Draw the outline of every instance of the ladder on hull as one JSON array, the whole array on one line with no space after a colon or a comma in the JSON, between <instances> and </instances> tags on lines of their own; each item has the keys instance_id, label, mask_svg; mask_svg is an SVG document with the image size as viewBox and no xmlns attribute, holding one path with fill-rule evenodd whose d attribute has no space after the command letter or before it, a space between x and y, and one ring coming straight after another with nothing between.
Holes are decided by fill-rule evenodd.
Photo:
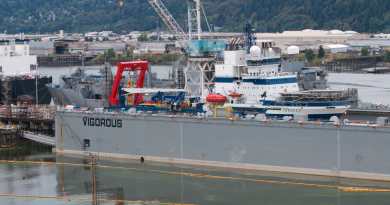
<instances>
[{"instance_id":1,"label":"ladder on hull","mask_svg":"<svg viewBox=\"0 0 390 205\"><path fill-rule=\"evenodd\" d=\"M56 112L54 112L56 116L57 118L58 116L58 120L59 118L61 122L65 127L73 138L74 138L79 145L80 147L84 149L85 148L79 137L77 135L62 118L58 112L57 110Z\"/></svg>"}]
</instances>

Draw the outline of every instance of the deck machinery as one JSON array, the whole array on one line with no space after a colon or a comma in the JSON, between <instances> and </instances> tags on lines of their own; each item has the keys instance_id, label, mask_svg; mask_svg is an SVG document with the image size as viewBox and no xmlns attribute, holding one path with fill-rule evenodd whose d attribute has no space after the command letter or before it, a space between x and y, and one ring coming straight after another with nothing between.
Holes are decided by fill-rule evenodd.
<instances>
[{"instance_id":1,"label":"deck machinery","mask_svg":"<svg viewBox=\"0 0 390 205\"><path fill-rule=\"evenodd\" d=\"M118 70L114 82L109 100L110 100L110 105L107 109L127 111L132 108L138 111L145 111L153 113L165 112L169 112L176 113L174 112L195 113L200 113L204 112L202 107L204 103L199 102L200 98L198 97L190 97L187 101L185 98L186 92L181 89L142 89L145 74L148 67L148 61L132 61L130 62L121 62L117 64ZM136 88L122 88L121 83L122 75L124 71L140 71L139 78L137 82ZM144 102L142 93L157 93L148 101ZM178 92L177 96L166 95L166 91L168 93ZM126 94L128 99L126 104L125 98Z\"/></svg>"}]
</instances>

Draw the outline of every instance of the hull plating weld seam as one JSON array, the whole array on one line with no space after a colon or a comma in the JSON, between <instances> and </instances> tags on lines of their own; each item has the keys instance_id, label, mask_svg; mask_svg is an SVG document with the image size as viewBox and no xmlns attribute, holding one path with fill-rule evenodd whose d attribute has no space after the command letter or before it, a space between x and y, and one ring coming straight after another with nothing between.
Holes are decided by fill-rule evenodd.
<instances>
[{"instance_id":1,"label":"hull plating weld seam","mask_svg":"<svg viewBox=\"0 0 390 205\"><path fill-rule=\"evenodd\" d=\"M171 174L182 175L192 177L204 178L223 179L237 180L257 182L268 183L281 184L285 184L305 186L325 187L328 188L336 188L343 191L350 192L389 192L390 194L390 189L380 189L372 188L356 187L334 186L328 185L310 184L304 183L288 182L274 181L264 180L252 179L242 178L228 177L216 176L200 174L187 173L177 172L165 171L145 169L134 168L118 167L111 166L97 165L97 166L102 168L119 169L139 171L143 171L160 173ZM80 164L66 163L48 162L26 161L0 160L0 162L7 163L22 163L39 164L58 165L81 166L91 166L88 164Z\"/></svg>"},{"instance_id":2,"label":"hull plating weld seam","mask_svg":"<svg viewBox=\"0 0 390 205\"><path fill-rule=\"evenodd\" d=\"M18 197L33 198L37 198L56 199L60 199L73 200L77 200L92 201L92 199L84 198L78 198L64 197L60 197L42 196L38 196L20 195L14 195L4 194L0 194L0 196ZM141 201L120 200L115 200L101 199L97 199L98 201L111 202L118 202L133 203L148 204L152 204L171 205L193 205L191 204L187 204L169 203L149 202Z\"/></svg>"}]
</instances>

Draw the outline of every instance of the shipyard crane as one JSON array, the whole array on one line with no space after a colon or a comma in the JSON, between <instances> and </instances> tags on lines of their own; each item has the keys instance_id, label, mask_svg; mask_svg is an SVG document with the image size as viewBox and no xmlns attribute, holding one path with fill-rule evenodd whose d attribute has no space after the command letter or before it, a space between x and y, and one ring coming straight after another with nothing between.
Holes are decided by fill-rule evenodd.
<instances>
[{"instance_id":1,"label":"shipyard crane","mask_svg":"<svg viewBox=\"0 0 390 205\"><path fill-rule=\"evenodd\" d=\"M191 43L190 39L187 35L182 29L170 13L166 8L164 4L159 0L149 0L149 2L153 7L167 26L172 33L176 38L187 54L188 53L193 52L198 53L198 51L195 46Z\"/></svg>"},{"instance_id":2,"label":"shipyard crane","mask_svg":"<svg viewBox=\"0 0 390 205\"><path fill-rule=\"evenodd\" d=\"M188 59L187 66L185 70L185 89L188 95L194 97L201 97L203 101L207 92L214 83L215 78L214 76L216 60L217 56L223 54L224 44L224 40L214 40L212 36L210 25L208 23L207 18L200 0L187 0L188 10L188 35L184 32L176 21L160 0L148 0L172 33L176 38L188 55ZM204 40L201 28L201 12L202 10L212 38L209 40ZM192 35L196 33L198 35Z\"/></svg>"},{"instance_id":3,"label":"shipyard crane","mask_svg":"<svg viewBox=\"0 0 390 205\"><path fill-rule=\"evenodd\" d=\"M148 62L146 61L131 61L129 62L119 62L117 65L118 69L116 75L112 89L111 94L109 98L110 105L118 106L119 104L119 99L118 101L119 96L120 82L121 84L122 75L124 71L140 71L139 77L138 79L136 88L143 88L144 81L145 77L145 74L148 69ZM144 100L143 99L142 94L138 93L137 92L134 96L133 105L138 105L139 102Z\"/></svg>"}]
</instances>

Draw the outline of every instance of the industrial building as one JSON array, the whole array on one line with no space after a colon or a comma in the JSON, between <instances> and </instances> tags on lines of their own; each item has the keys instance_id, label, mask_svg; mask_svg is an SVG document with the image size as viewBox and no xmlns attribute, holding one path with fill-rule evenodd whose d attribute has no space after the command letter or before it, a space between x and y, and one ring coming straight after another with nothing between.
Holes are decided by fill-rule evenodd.
<instances>
[{"instance_id":1,"label":"industrial building","mask_svg":"<svg viewBox=\"0 0 390 205\"><path fill-rule=\"evenodd\" d=\"M375 39L357 40L348 40L345 42L351 46L354 50L359 50L364 47L370 48L375 50L377 51L381 49L384 50L389 50L390 44L390 40L386 38L375 38Z\"/></svg>"},{"instance_id":2,"label":"industrial building","mask_svg":"<svg viewBox=\"0 0 390 205\"><path fill-rule=\"evenodd\" d=\"M343 53L348 52L348 51L350 48L349 46L341 44L330 44L328 45L323 45L323 50L324 48L325 53L335 54L339 53ZM313 49L316 52L320 51L319 50L319 46Z\"/></svg>"},{"instance_id":3,"label":"industrial building","mask_svg":"<svg viewBox=\"0 0 390 205\"><path fill-rule=\"evenodd\" d=\"M273 41L277 44L289 43L298 42L296 43L303 42L313 42L334 43L345 43L346 40L365 40L370 39L370 34L360 34L354 31L348 31L344 32L339 30L333 30L329 31L325 30L316 30L306 29L301 31L285 31L282 33L257 33L256 35L257 39L268 39Z\"/></svg>"},{"instance_id":4,"label":"industrial building","mask_svg":"<svg viewBox=\"0 0 390 205\"><path fill-rule=\"evenodd\" d=\"M298 46L300 51L302 51L308 48L314 49L325 43L332 44L346 44L350 40L360 41L363 40L370 40L370 34L360 34L354 31L350 31L330 30L318 30L306 29L301 31L285 31L282 33L257 33L256 35L257 39L265 39L272 40L276 45L274 46L281 48L282 52L286 54L289 53L288 48L294 46ZM291 49L293 48L289 48L291 53Z\"/></svg>"},{"instance_id":5,"label":"industrial building","mask_svg":"<svg viewBox=\"0 0 390 205\"><path fill-rule=\"evenodd\" d=\"M55 51L54 42L30 42L30 54L37 55L50 55L55 54Z\"/></svg>"}]
</instances>

